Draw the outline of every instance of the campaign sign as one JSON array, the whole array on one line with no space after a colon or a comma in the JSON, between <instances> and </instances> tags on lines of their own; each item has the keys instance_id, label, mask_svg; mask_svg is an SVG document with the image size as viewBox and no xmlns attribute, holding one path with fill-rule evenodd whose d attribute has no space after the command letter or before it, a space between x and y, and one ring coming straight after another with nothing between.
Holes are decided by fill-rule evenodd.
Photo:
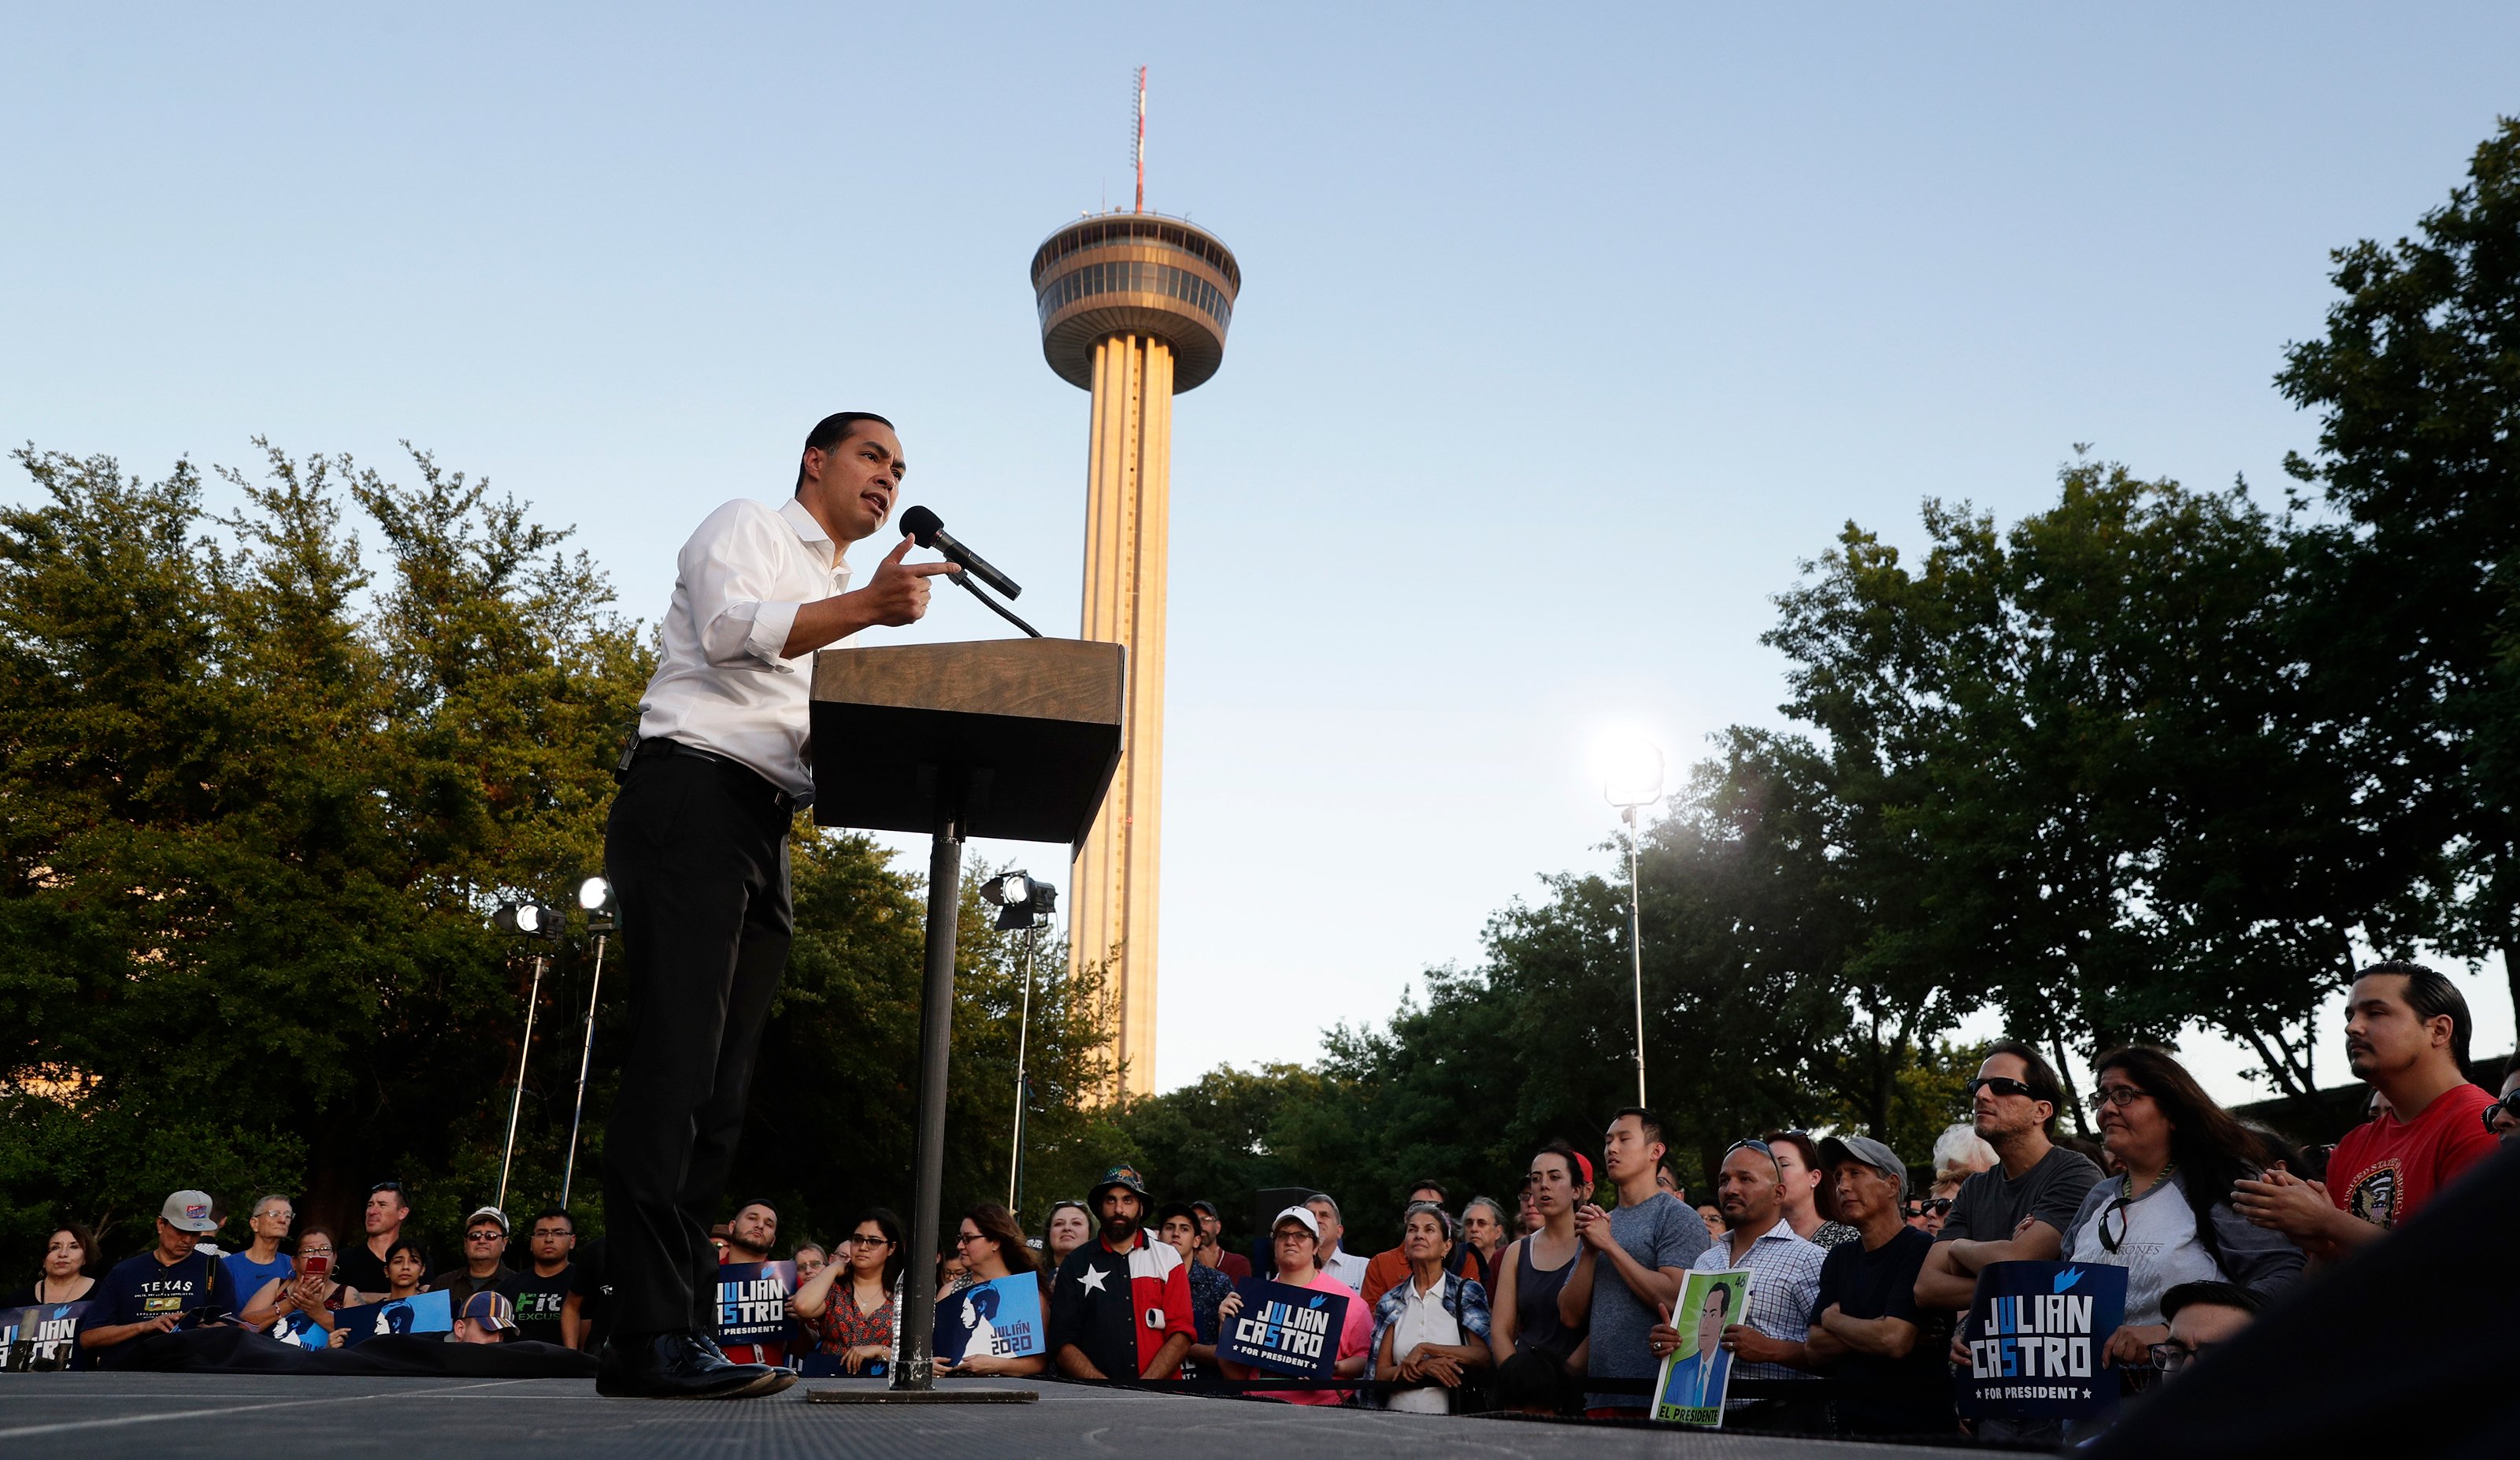
<instances>
[{"instance_id":1,"label":"campaign sign","mask_svg":"<svg viewBox=\"0 0 2520 1460\"><path fill-rule=\"evenodd\" d=\"M451 1296L442 1290L395 1300L342 1308L335 1313L336 1330L343 1334L345 1346L354 1346L371 1338L394 1334L451 1333L453 1323Z\"/></svg>"},{"instance_id":2,"label":"campaign sign","mask_svg":"<svg viewBox=\"0 0 2520 1460\"><path fill-rule=\"evenodd\" d=\"M1333 1379L1348 1299L1338 1295L1263 1279L1248 1279L1236 1284L1242 1300L1239 1310L1220 1335L1219 1355L1223 1358L1260 1367L1289 1378Z\"/></svg>"},{"instance_id":3,"label":"campaign sign","mask_svg":"<svg viewBox=\"0 0 2520 1460\"><path fill-rule=\"evenodd\" d=\"M718 1269L718 1319L714 1338L720 1346L779 1344L788 1337L788 1300L798 1285L793 1261L722 1264Z\"/></svg>"},{"instance_id":4,"label":"campaign sign","mask_svg":"<svg viewBox=\"0 0 2520 1460\"><path fill-rule=\"evenodd\" d=\"M1962 1415L2041 1419L2084 1417L2113 1411L2119 1398L2120 1379L2106 1364L2107 1342L2123 1321L2128 1273L2124 1267L2086 1263L2017 1261L1993 1264L1980 1273L1967 1329L1969 1364L1958 1376L1958 1402Z\"/></svg>"},{"instance_id":5,"label":"campaign sign","mask_svg":"<svg viewBox=\"0 0 2520 1460\"><path fill-rule=\"evenodd\" d=\"M1734 1356L1720 1344L1725 1327L1742 1321L1753 1272L1744 1268L1706 1272L1692 1271L1686 1277L1674 1314L1680 1344L1660 1366L1653 1392L1652 1417L1655 1421L1720 1429Z\"/></svg>"},{"instance_id":6,"label":"campaign sign","mask_svg":"<svg viewBox=\"0 0 2520 1460\"><path fill-rule=\"evenodd\" d=\"M1047 1352L1037 1277L1026 1273L974 1285L938 1300L933 1331L933 1354L936 1359L959 1363L968 1356L1024 1357Z\"/></svg>"},{"instance_id":7,"label":"campaign sign","mask_svg":"<svg viewBox=\"0 0 2520 1460\"><path fill-rule=\"evenodd\" d=\"M0 1310L0 1369L11 1372L53 1371L69 1368L76 1353L75 1334L90 1305L86 1300Z\"/></svg>"}]
</instances>

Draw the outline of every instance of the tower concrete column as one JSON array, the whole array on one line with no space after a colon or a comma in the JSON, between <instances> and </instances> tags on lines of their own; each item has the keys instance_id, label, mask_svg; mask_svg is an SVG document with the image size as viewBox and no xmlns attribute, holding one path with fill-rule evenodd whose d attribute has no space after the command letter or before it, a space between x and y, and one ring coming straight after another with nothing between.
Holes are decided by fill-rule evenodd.
<instances>
[{"instance_id":1,"label":"tower concrete column","mask_svg":"<svg viewBox=\"0 0 2520 1460\"><path fill-rule=\"evenodd\" d=\"M1112 1049L1124 1068L1113 1096L1151 1093L1155 1079L1170 438L1173 398L1216 374L1241 279L1238 260L1215 236L1181 219L1130 212L1088 217L1060 228L1037 249L1031 270L1047 361L1061 378L1091 393L1081 635L1126 646L1128 683L1122 757L1102 810L1074 863L1069 900L1071 968L1102 963L1113 1006Z\"/></svg>"},{"instance_id":2,"label":"tower concrete column","mask_svg":"<svg viewBox=\"0 0 2520 1460\"><path fill-rule=\"evenodd\" d=\"M1071 965L1103 961L1116 1015L1113 1053L1123 1066L1122 1088L1134 1095L1152 1090L1156 1035L1162 758L1172 353L1162 340L1116 334L1095 344L1081 636L1128 648L1126 718L1122 759L1101 815L1073 869L1070 914Z\"/></svg>"}]
</instances>

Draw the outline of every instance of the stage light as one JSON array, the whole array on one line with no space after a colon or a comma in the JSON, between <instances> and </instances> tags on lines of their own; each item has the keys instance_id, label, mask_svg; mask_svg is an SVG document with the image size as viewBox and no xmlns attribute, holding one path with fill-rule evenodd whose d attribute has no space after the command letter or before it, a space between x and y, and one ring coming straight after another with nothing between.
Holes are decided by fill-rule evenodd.
<instances>
[{"instance_id":1,"label":"stage light","mask_svg":"<svg viewBox=\"0 0 2520 1460\"><path fill-rule=\"evenodd\" d=\"M500 931L523 936L559 937L562 919L558 911L542 904L527 902L502 904L494 914L492 922Z\"/></svg>"},{"instance_id":2,"label":"stage light","mask_svg":"<svg viewBox=\"0 0 2520 1460\"><path fill-rule=\"evenodd\" d=\"M1056 910L1056 889L1049 884L1031 879L1026 872L1014 871L990 879L982 885L980 891L984 901L1001 909L995 927L1001 931L1029 929Z\"/></svg>"},{"instance_id":3,"label":"stage light","mask_svg":"<svg viewBox=\"0 0 2520 1460\"><path fill-rule=\"evenodd\" d=\"M1656 745L1641 736L1626 734L1613 737L1602 746L1598 757L1605 799L1612 805L1626 809L1651 804L1663 798L1666 768L1663 753Z\"/></svg>"},{"instance_id":4,"label":"stage light","mask_svg":"<svg viewBox=\"0 0 2520 1460\"><path fill-rule=\"evenodd\" d=\"M580 907L591 914L603 911L610 901L611 888L608 880L600 875L588 878L579 885L577 899Z\"/></svg>"}]
</instances>

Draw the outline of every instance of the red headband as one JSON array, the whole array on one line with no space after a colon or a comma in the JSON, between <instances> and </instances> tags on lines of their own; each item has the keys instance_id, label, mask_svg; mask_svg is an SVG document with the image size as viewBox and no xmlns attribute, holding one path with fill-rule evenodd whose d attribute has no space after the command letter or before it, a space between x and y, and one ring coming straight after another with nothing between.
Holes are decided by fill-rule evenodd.
<instances>
[{"instance_id":1,"label":"red headband","mask_svg":"<svg viewBox=\"0 0 2520 1460\"><path fill-rule=\"evenodd\" d=\"M1573 1160L1580 1174L1582 1187L1588 1191L1596 1184L1592 1165L1587 1158L1580 1154L1574 1154Z\"/></svg>"}]
</instances>

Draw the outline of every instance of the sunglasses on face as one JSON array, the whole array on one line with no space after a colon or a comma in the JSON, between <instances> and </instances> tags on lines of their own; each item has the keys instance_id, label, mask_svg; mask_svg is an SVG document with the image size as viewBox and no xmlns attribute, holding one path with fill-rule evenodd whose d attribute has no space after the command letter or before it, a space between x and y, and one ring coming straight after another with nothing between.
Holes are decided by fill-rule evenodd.
<instances>
[{"instance_id":1,"label":"sunglasses on face","mask_svg":"<svg viewBox=\"0 0 2520 1460\"><path fill-rule=\"evenodd\" d=\"M478 1229L467 1233L467 1240L474 1242L487 1242L502 1239L505 1234L494 1229Z\"/></svg>"},{"instance_id":2,"label":"sunglasses on face","mask_svg":"<svg viewBox=\"0 0 2520 1460\"><path fill-rule=\"evenodd\" d=\"M2205 1352L2219 1346L2215 1344L2192 1346L2174 1341L2149 1346L2149 1353L2154 1367L2166 1374L2176 1372L2191 1364Z\"/></svg>"},{"instance_id":3,"label":"sunglasses on face","mask_svg":"<svg viewBox=\"0 0 2520 1460\"><path fill-rule=\"evenodd\" d=\"M2500 1134L2500 1120L2504 1118L2520 1121L2520 1090L2515 1090L2486 1108L2482 1113L2483 1124L2488 1133Z\"/></svg>"},{"instance_id":4,"label":"sunglasses on face","mask_svg":"<svg viewBox=\"0 0 2520 1460\"><path fill-rule=\"evenodd\" d=\"M2024 1081L2002 1076L1977 1076L1968 1081L1965 1090L1967 1097L1973 1101L1981 1090L1991 1091L2000 1096L2018 1096L2026 1098L2036 1098L2032 1089Z\"/></svg>"}]
</instances>

